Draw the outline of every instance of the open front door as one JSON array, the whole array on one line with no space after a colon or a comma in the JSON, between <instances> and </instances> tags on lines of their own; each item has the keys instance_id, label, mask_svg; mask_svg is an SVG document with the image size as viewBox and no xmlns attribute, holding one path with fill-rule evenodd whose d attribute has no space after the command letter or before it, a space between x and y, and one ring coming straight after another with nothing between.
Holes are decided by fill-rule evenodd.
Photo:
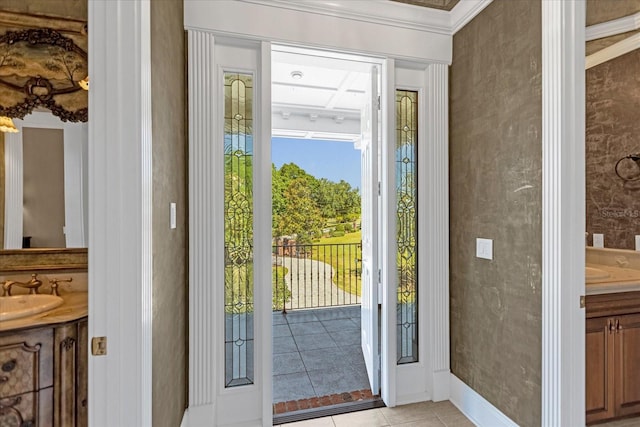
<instances>
[{"instance_id":1,"label":"open front door","mask_svg":"<svg viewBox=\"0 0 640 427\"><path fill-rule=\"evenodd\" d=\"M367 97L367 102L362 111L361 124L362 130L361 153L361 180L362 220L361 224L362 236L362 289L361 312L361 342L371 389L374 394L378 394L380 387L380 376L378 306L378 284L379 280L377 254L378 241L378 163L378 72L375 66L371 70L370 92Z\"/></svg>"}]
</instances>

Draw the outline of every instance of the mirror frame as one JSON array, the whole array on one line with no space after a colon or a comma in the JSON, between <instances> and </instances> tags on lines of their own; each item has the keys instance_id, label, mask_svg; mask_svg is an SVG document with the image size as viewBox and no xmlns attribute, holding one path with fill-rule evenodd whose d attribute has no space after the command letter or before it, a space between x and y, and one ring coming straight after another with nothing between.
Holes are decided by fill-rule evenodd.
<instances>
[{"instance_id":1,"label":"mirror frame","mask_svg":"<svg viewBox=\"0 0 640 427\"><path fill-rule=\"evenodd\" d=\"M58 249L46 248L31 249L3 250L0 254L0 273L11 272L29 272L49 270L78 270L87 271L88 265L88 248L60 248Z\"/></svg>"}]
</instances>

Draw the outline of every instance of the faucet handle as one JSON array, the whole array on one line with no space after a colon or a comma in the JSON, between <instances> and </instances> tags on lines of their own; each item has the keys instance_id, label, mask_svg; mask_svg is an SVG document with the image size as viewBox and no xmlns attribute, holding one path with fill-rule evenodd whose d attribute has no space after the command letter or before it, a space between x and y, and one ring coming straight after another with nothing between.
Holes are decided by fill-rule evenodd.
<instances>
[{"instance_id":1,"label":"faucet handle","mask_svg":"<svg viewBox=\"0 0 640 427\"><path fill-rule=\"evenodd\" d=\"M33 273L31 276L31 279L28 284L30 285L29 288L29 293L32 294L36 294L38 293L38 289L42 284L42 283L37 277L37 273Z\"/></svg>"},{"instance_id":2,"label":"faucet handle","mask_svg":"<svg viewBox=\"0 0 640 427\"><path fill-rule=\"evenodd\" d=\"M59 296L58 290L59 284L60 283L65 283L72 282L73 278L63 279L53 278L55 279L49 279L49 282L51 286L51 295Z\"/></svg>"}]
</instances>

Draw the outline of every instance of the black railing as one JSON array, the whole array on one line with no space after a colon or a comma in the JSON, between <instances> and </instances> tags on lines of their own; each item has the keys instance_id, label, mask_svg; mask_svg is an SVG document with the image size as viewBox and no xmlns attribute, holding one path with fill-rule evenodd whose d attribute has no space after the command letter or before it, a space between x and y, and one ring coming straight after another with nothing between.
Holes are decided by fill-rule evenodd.
<instances>
[{"instance_id":1,"label":"black railing","mask_svg":"<svg viewBox=\"0 0 640 427\"><path fill-rule=\"evenodd\" d=\"M305 244L279 245L273 246L274 310L280 310L284 312L294 309L328 307L360 304L361 286L361 243L352 243L350 244Z\"/></svg>"}]
</instances>

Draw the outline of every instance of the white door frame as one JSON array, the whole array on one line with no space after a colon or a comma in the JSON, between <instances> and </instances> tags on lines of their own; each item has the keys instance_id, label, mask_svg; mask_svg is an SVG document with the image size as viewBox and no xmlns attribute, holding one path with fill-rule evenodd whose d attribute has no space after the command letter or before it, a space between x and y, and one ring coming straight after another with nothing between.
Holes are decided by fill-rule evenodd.
<instances>
[{"instance_id":1,"label":"white door frame","mask_svg":"<svg viewBox=\"0 0 640 427\"><path fill-rule=\"evenodd\" d=\"M585 312L580 307L580 296L585 294L584 268L585 264L584 231L585 227L585 32L586 2L579 0L558 1L542 0L542 106L543 120L542 151L543 157L542 256L542 426L585 426Z\"/></svg>"},{"instance_id":2,"label":"white door frame","mask_svg":"<svg viewBox=\"0 0 640 427\"><path fill-rule=\"evenodd\" d=\"M88 273L89 295L89 337L108 337L106 356L89 356L89 426L152 426L152 416L152 213L150 16L149 0L88 1L89 65L91 84L89 95L89 250Z\"/></svg>"}]
</instances>

